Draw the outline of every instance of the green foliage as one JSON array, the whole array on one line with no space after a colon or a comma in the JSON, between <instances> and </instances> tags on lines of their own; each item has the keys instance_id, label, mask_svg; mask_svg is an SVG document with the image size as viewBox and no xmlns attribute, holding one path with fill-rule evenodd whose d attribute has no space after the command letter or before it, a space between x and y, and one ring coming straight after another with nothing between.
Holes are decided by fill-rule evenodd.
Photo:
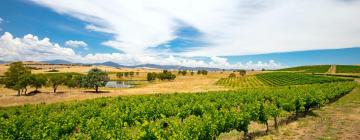
<instances>
[{"instance_id":1,"label":"green foliage","mask_svg":"<svg viewBox=\"0 0 360 140\"><path fill-rule=\"evenodd\" d=\"M246 74L246 70L237 70L233 72L239 72L240 77L241 76L245 76Z\"/></svg>"},{"instance_id":2,"label":"green foliage","mask_svg":"<svg viewBox=\"0 0 360 140\"><path fill-rule=\"evenodd\" d=\"M108 74L100 69L96 68L92 68L94 69L89 70L88 74L84 77L83 76L82 82L82 86L88 88L94 88L96 92L98 92L98 88L101 87L105 86L106 84L109 80Z\"/></svg>"},{"instance_id":3,"label":"green foliage","mask_svg":"<svg viewBox=\"0 0 360 140\"><path fill-rule=\"evenodd\" d=\"M46 85L47 80L48 80L46 76L42 74L38 74L36 75L32 75L30 83L31 86L35 88L35 91L38 91L38 89Z\"/></svg>"},{"instance_id":4,"label":"green foliage","mask_svg":"<svg viewBox=\"0 0 360 140\"><path fill-rule=\"evenodd\" d=\"M270 72L272 73L268 73L258 74L256 75L262 82L269 86L278 86L297 85L309 84L322 83L334 82L347 81L353 81L350 79L346 79L333 77L329 77L314 75L300 73L282 72Z\"/></svg>"},{"instance_id":5,"label":"green foliage","mask_svg":"<svg viewBox=\"0 0 360 140\"><path fill-rule=\"evenodd\" d=\"M53 88L53 92L56 93L58 87L61 85L65 84L66 80L67 80L67 76L63 74L57 74L55 75L49 75L48 78L48 82L47 84Z\"/></svg>"},{"instance_id":6,"label":"green foliage","mask_svg":"<svg viewBox=\"0 0 360 140\"><path fill-rule=\"evenodd\" d=\"M176 75L171 73L172 72L170 72L166 70L165 70L161 73L159 73L151 72L147 74L147 79L148 81L152 81L156 80L156 78L160 79L161 80L174 80L176 77Z\"/></svg>"},{"instance_id":7,"label":"green foliage","mask_svg":"<svg viewBox=\"0 0 360 140\"><path fill-rule=\"evenodd\" d=\"M324 73L328 71L331 66L332 65L315 65L311 66L301 66L288 68L276 70L279 71L295 71L309 73Z\"/></svg>"},{"instance_id":8,"label":"green foliage","mask_svg":"<svg viewBox=\"0 0 360 140\"><path fill-rule=\"evenodd\" d=\"M30 69L24 66L22 62L15 62L11 63L9 68L7 72L5 72L3 82L5 83L5 87L11 89L16 90L18 91L18 95L22 95L21 94L20 90L24 90L28 85L29 84L25 82L28 81L29 76L31 73Z\"/></svg>"},{"instance_id":9,"label":"green foliage","mask_svg":"<svg viewBox=\"0 0 360 140\"><path fill-rule=\"evenodd\" d=\"M180 70L180 72L179 70L180 74L184 76L187 75L187 70Z\"/></svg>"},{"instance_id":10,"label":"green foliage","mask_svg":"<svg viewBox=\"0 0 360 140\"><path fill-rule=\"evenodd\" d=\"M304 112L308 108L321 106L327 103L331 100L342 96L348 93L356 86L356 82L338 82L331 83L297 86L293 88L283 87L260 89L248 89L233 91L221 91L191 94L146 95L140 96L128 96L104 98L75 102L44 105L26 105L22 107L13 107L0 109L0 139L215 139L222 133L234 130L242 131L248 134L248 127L251 122L257 122L266 123L270 116L277 118L281 112L285 112L295 113L299 111Z\"/></svg>"},{"instance_id":11,"label":"green foliage","mask_svg":"<svg viewBox=\"0 0 360 140\"><path fill-rule=\"evenodd\" d=\"M128 72L118 72L117 71L116 76L121 79L122 78L131 76L129 77L132 78L135 76L135 73L138 77L139 73L140 72L136 72L136 73L132 71Z\"/></svg>"},{"instance_id":12,"label":"green foliage","mask_svg":"<svg viewBox=\"0 0 360 140\"><path fill-rule=\"evenodd\" d=\"M235 73L231 73L228 77L229 78L236 78L236 74Z\"/></svg>"},{"instance_id":13,"label":"green foliage","mask_svg":"<svg viewBox=\"0 0 360 140\"><path fill-rule=\"evenodd\" d=\"M360 66L350 65L336 65L336 73L360 73Z\"/></svg>"},{"instance_id":14,"label":"green foliage","mask_svg":"<svg viewBox=\"0 0 360 140\"><path fill-rule=\"evenodd\" d=\"M147 79L148 81L152 81L156 80L157 75L158 74L154 72L150 72L148 73L147 74Z\"/></svg>"},{"instance_id":15,"label":"green foliage","mask_svg":"<svg viewBox=\"0 0 360 140\"><path fill-rule=\"evenodd\" d=\"M198 75L202 74L200 75L207 75L208 73L208 71L206 70L198 70L197 73Z\"/></svg>"},{"instance_id":16,"label":"green foliage","mask_svg":"<svg viewBox=\"0 0 360 140\"><path fill-rule=\"evenodd\" d=\"M230 77L230 75L229 74L229 78L222 78L219 80L218 80L216 84L219 85L232 87L237 88L247 88L262 87L266 87L267 85L265 84L255 76L251 76L237 77ZM232 74L236 75L235 73Z\"/></svg>"}]
</instances>

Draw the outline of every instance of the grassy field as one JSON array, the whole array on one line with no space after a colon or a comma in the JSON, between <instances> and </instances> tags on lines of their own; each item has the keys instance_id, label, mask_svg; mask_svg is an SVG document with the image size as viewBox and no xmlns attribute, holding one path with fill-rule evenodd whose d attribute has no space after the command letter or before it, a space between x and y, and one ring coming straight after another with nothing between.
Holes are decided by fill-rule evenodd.
<instances>
[{"instance_id":1,"label":"grassy field","mask_svg":"<svg viewBox=\"0 0 360 140\"><path fill-rule=\"evenodd\" d=\"M311 66L301 66L288 68L276 70L279 71L289 71L298 72L313 73L326 73L329 69L332 66L330 65L315 65Z\"/></svg>"},{"instance_id":2,"label":"grassy field","mask_svg":"<svg viewBox=\"0 0 360 140\"><path fill-rule=\"evenodd\" d=\"M337 65L336 68L336 73L360 73L360 66L350 65Z\"/></svg>"}]
</instances>

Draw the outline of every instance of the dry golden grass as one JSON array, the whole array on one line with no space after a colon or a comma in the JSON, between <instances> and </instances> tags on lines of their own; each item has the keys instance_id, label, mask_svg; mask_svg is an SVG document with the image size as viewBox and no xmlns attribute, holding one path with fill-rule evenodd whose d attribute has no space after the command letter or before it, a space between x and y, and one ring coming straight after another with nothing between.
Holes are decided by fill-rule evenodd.
<instances>
[{"instance_id":1,"label":"dry golden grass","mask_svg":"<svg viewBox=\"0 0 360 140\"><path fill-rule=\"evenodd\" d=\"M4 65L6 64L0 64L0 75L2 75L6 72L9 67L9 66Z\"/></svg>"},{"instance_id":2,"label":"dry golden grass","mask_svg":"<svg viewBox=\"0 0 360 140\"><path fill-rule=\"evenodd\" d=\"M52 93L52 89L47 87L39 90L43 92L35 95L29 96L16 96L16 91L4 88L0 88L0 106L11 106L27 104L47 103L51 103L67 101L80 100L96 98L101 97L116 96L125 95L134 95L153 94L157 93L161 94L165 94L179 92L200 92L213 91L228 90L228 88L220 86L215 85L216 81L221 78L228 76L230 72L211 72L205 76L195 74L194 76L189 75L185 76L181 76L177 75L177 78L173 81L158 81L151 83L143 85L139 87L125 89L105 88L100 88L100 90L107 93L91 93L94 89L70 89L66 87L59 87L58 93ZM249 74L253 74L256 72L249 72ZM141 73L144 75L146 73ZM30 91L34 89L29 89Z\"/></svg>"},{"instance_id":3,"label":"dry golden grass","mask_svg":"<svg viewBox=\"0 0 360 140\"><path fill-rule=\"evenodd\" d=\"M210 72L206 76L194 74L192 77L189 72L187 76L178 75L176 71L172 71L178 77L173 81L158 81L141 85L134 88L123 89L107 88L99 88L106 93L91 93L88 91L93 91L93 89L70 89L66 87L59 87L58 92L60 93L52 93L52 89L48 87L40 89L41 93L29 96L16 96L17 92L6 88L0 87L0 106L11 106L27 104L46 103L51 103L67 101L89 99L101 97L113 96L126 95L131 95L154 94L156 93L163 94L179 92L203 92L210 91L227 90L229 89L224 87L215 85L216 81L220 79L228 76L231 72L226 71L224 72ZM147 72L160 72L163 70L153 69L139 69L117 68L105 66L68 66L64 67L63 65L58 67L55 69L62 73L72 72L81 73L87 73L91 69L96 67L108 72L111 80L146 80ZM116 77L116 72L130 72L128 71L139 72L139 75L136 75L132 78L126 78L120 79ZM0 65L0 74L3 74L7 70L8 66ZM32 70L32 73L47 73L48 69L42 69L40 70ZM259 73L259 71L248 71L247 74L252 75ZM29 89L29 92L35 89Z\"/></svg>"}]
</instances>

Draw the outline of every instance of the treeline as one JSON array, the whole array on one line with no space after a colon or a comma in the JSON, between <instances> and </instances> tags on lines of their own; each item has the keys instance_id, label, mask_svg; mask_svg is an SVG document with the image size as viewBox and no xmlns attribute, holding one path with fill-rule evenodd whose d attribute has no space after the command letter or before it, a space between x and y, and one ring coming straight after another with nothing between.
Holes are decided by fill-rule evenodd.
<instances>
[{"instance_id":1,"label":"treeline","mask_svg":"<svg viewBox=\"0 0 360 140\"><path fill-rule=\"evenodd\" d=\"M132 78L136 75L137 76L139 76L139 72L135 72L131 71L129 72L117 72L116 75L119 79L120 77L120 79L125 77L125 78L129 77Z\"/></svg>"},{"instance_id":2,"label":"treeline","mask_svg":"<svg viewBox=\"0 0 360 140\"><path fill-rule=\"evenodd\" d=\"M99 88L100 87L105 86L106 82L110 80L106 72L96 68L90 70L87 75L83 75L75 73L63 73L41 74L32 74L30 68L25 66L22 62L15 62L8 65L10 66L8 70L1 79L1 84L4 84L6 88L16 90L19 96L23 94L28 94L28 89L31 87L36 89L32 92L38 93L40 88L45 87L51 87L55 94L59 86L64 85L70 88L80 87L89 88L94 88L97 93Z\"/></svg>"},{"instance_id":3,"label":"treeline","mask_svg":"<svg viewBox=\"0 0 360 140\"><path fill-rule=\"evenodd\" d=\"M233 71L233 73L229 74L230 75L227 77L232 78L238 77L236 75L236 72L238 72L240 76L245 76L246 74L246 70L235 70L237 71Z\"/></svg>"},{"instance_id":4,"label":"treeline","mask_svg":"<svg viewBox=\"0 0 360 140\"><path fill-rule=\"evenodd\" d=\"M195 72L191 70L180 70L178 71L178 75L183 75L184 76L188 74L188 71L189 71L189 72L192 77L195 73ZM198 70L197 73L199 75L207 75L208 73L208 71L206 70Z\"/></svg>"},{"instance_id":5,"label":"treeline","mask_svg":"<svg viewBox=\"0 0 360 140\"><path fill-rule=\"evenodd\" d=\"M173 80L177 77L175 76L177 75L173 74L167 70L163 70L163 72L162 73L158 73L154 72L147 73L147 80L149 81L153 81L157 79L164 80Z\"/></svg>"}]
</instances>

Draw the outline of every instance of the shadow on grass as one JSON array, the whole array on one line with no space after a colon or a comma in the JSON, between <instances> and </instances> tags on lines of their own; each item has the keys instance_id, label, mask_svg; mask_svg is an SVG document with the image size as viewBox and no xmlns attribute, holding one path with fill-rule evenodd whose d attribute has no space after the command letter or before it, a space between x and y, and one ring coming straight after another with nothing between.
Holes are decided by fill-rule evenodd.
<instances>
[{"instance_id":1,"label":"shadow on grass","mask_svg":"<svg viewBox=\"0 0 360 140\"><path fill-rule=\"evenodd\" d=\"M82 91L85 93L94 93L98 94L105 93L110 93L110 91L97 91L99 92L93 91Z\"/></svg>"}]
</instances>

